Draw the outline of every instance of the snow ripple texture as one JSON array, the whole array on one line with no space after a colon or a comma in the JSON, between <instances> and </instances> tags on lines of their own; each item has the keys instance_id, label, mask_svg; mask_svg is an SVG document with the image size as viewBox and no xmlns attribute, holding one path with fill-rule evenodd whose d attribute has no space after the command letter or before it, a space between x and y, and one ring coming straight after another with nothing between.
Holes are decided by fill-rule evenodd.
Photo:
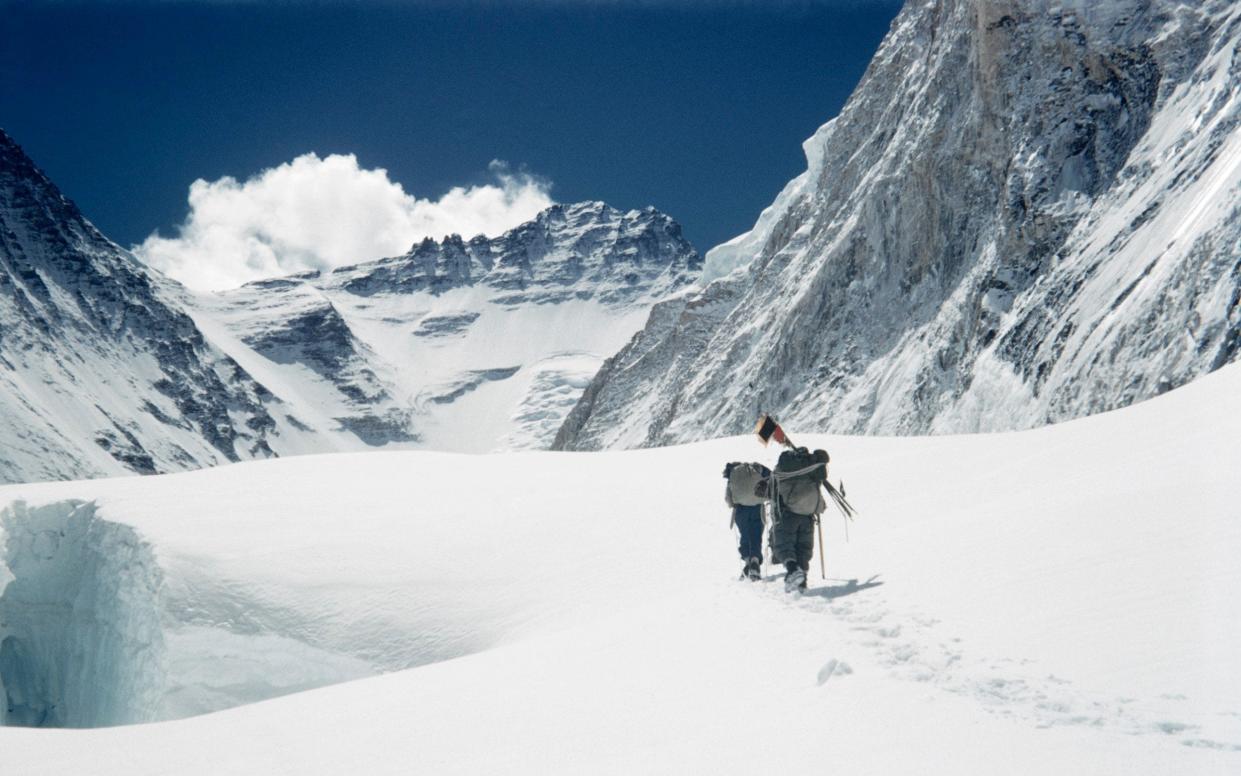
<instances>
[{"instance_id":1,"label":"snow ripple texture","mask_svg":"<svg viewBox=\"0 0 1241 776\"><path fill-rule=\"evenodd\" d=\"M1108 734L1167 737L1185 747L1241 752L1241 744L1206 737L1203 731L1215 720L1192 706L1185 695L1169 694L1145 698L1101 692L1088 681L1079 682L1043 670L1034 659L993 656L984 651L971 649L966 638L946 631L941 620L894 606L879 588L885 583L877 576L864 581L832 579L820 583L792 601L783 589L782 574L765 578L760 593L770 601L794 607L810 629L828 615L834 626L823 629L823 637L837 652L854 656L855 663L900 681L916 683L961 697L992 715L1042 729L1057 727L1082 727ZM833 656L820 667L815 683L821 686L854 673L854 665Z\"/></svg>"},{"instance_id":2,"label":"snow ripple texture","mask_svg":"<svg viewBox=\"0 0 1241 776\"><path fill-rule=\"evenodd\" d=\"M704 289L656 308L644 330L602 369L556 437L558 449L649 446L743 432L760 409L774 411L792 428L880 434L945 433L1026 428L1115 408L1162 393L1237 359L1241 352L1241 225L1237 194L1241 179L1241 9L1233 3L1132 0L1110 3L949 0L905 6L844 111L804 143L809 169L787 186L749 232L707 253Z\"/></svg>"}]
</instances>

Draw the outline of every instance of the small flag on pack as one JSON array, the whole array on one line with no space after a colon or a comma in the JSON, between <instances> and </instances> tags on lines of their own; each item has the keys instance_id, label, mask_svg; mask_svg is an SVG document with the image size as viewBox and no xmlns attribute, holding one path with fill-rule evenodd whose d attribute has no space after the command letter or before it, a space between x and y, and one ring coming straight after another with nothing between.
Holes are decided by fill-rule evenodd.
<instances>
[{"instance_id":1,"label":"small flag on pack","mask_svg":"<svg viewBox=\"0 0 1241 776\"><path fill-rule=\"evenodd\" d=\"M765 447L773 439L780 444L787 444L787 438L784 432L775 420L768 415L764 414L759 419L755 428L755 432Z\"/></svg>"}]
</instances>

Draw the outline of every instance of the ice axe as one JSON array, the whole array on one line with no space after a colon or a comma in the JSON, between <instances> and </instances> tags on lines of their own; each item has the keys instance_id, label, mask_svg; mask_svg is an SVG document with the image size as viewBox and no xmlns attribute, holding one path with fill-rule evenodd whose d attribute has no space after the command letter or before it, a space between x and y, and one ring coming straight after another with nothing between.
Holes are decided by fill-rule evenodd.
<instances>
[{"instance_id":1,"label":"ice axe","mask_svg":"<svg viewBox=\"0 0 1241 776\"><path fill-rule=\"evenodd\" d=\"M796 447L792 441L775 419L768 414L762 414L755 426L755 432L762 444L766 446L773 440L791 449ZM825 476L823 484L829 495L847 520L852 520L856 511L846 499L843 490L843 480L840 491L827 481Z\"/></svg>"}]
</instances>

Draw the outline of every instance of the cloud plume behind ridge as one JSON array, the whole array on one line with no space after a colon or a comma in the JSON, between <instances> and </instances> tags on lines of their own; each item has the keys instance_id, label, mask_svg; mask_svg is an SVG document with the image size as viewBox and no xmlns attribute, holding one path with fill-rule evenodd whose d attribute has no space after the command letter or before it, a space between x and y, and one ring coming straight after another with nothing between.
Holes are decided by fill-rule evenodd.
<instances>
[{"instance_id":1,"label":"cloud plume behind ridge","mask_svg":"<svg viewBox=\"0 0 1241 776\"><path fill-rule=\"evenodd\" d=\"M386 169L361 169L354 154L324 156L308 153L242 181L227 176L214 181L196 180L189 189L189 213L172 238L153 233L131 250L142 260L196 290L222 290L254 280L308 270L322 270L403 253L423 237L441 238L455 232L468 238L481 233L492 237L528 220L553 203L548 180L513 171L500 161L491 163L489 183L451 189L438 199L417 198L388 177Z\"/></svg>"}]
</instances>

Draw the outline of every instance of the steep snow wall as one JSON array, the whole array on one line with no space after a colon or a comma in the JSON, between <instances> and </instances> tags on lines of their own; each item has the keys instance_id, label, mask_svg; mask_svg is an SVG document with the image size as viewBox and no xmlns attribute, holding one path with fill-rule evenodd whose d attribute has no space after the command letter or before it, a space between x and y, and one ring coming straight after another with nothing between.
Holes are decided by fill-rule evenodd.
<instances>
[{"instance_id":1,"label":"steep snow wall","mask_svg":"<svg viewBox=\"0 0 1241 776\"><path fill-rule=\"evenodd\" d=\"M20 501L0 513L3 536L2 571L5 579L0 605L0 724L45 727L95 727L152 720L157 717L163 683L164 640L160 622L159 597L162 577L151 552L130 527L97 519L94 503L64 501L33 509Z\"/></svg>"},{"instance_id":2,"label":"steep snow wall","mask_svg":"<svg viewBox=\"0 0 1241 776\"><path fill-rule=\"evenodd\" d=\"M661 445L745 432L759 409L774 411L793 429L876 434L1024 429L1127 405L1173 388L1241 357L1241 221L1237 209L1241 167L1241 6L1223 1L1127 0L1105 3L993 0L908 2L842 113L806 142L807 168L760 217L752 231L706 254L705 289L655 308L643 330L600 371L557 435L558 450Z\"/></svg>"},{"instance_id":3,"label":"steep snow wall","mask_svg":"<svg viewBox=\"0 0 1241 776\"><path fill-rule=\"evenodd\" d=\"M21 500L0 511L0 699L0 726L87 728L177 718L223 709L376 673L375 667L360 658L313 644L300 618L266 608L226 582L182 574L169 578L146 541L129 525L99 518L96 502L71 499L32 506Z\"/></svg>"}]
</instances>

